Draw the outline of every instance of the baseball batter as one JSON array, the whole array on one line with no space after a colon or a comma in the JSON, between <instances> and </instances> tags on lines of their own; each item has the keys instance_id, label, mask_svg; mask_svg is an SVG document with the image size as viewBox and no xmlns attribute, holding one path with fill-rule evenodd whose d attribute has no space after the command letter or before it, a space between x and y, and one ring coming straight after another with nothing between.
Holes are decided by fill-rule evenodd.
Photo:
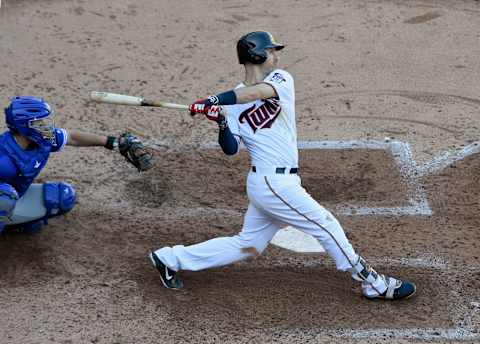
<instances>
[{"instance_id":1,"label":"baseball batter","mask_svg":"<svg viewBox=\"0 0 480 344\"><path fill-rule=\"evenodd\" d=\"M123 134L119 137L111 136L102 136L57 128L53 125L52 111L48 103L39 97L19 96L13 98L5 110L6 122L9 130L0 135L0 232L11 230L26 233L39 231L49 218L67 213L75 206L76 194L73 186L67 183L59 182L32 183L45 166L51 153L60 152L66 145L81 146L103 146L108 149L117 149L130 162L141 171L152 167L151 155L137 138L127 133Z\"/></svg>"},{"instance_id":2,"label":"baseball batter","mask_svg":"<svg viewBox=\"0 0 480 344\"><path fill-rule=\"evenodd\" d=\"M235 89L197 101L189 107L192 115L200 113L219 124L219 142L225 154L232 155L238 151L240 141L244 143L251 159L251 167L247 180L248 207L241 232L236 236L217 238L190 246L180 245L162 248L150 253L149 257L159 272L163 286L173 289L182 288L183 284L178 275L179 270L196 271L225 265L262 253L278 230L289 225L317 238L340 270L349 272L354 279L361 282L363 294L367 299L402 299L410 297L415 293L416 287L412 282L404 281L378 273L357 254L347 238L341 225L333 215L314 200L301 185L298 169L298 156L295 114L295 97L294 80L288 72L277 68L279 51L285 47L276 42L269 32L258 31L246 34L237 43L238 62L245 66L245 78Z\"/></svg>"}]
</instances>

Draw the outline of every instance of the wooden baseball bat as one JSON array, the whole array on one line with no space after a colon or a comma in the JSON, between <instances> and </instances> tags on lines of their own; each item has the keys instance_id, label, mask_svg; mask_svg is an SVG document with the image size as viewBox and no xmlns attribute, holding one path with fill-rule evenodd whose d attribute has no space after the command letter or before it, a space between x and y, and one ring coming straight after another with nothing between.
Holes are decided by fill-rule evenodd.
<instances>
[{"instance_id":1,"label":"wooden baseball bat","mask_svg":"<svg viewBox=\"0 0 480 344\"><path fill-rule=\"evenodd\" d=\"M97 102L123 105L138 106L163 107L167 108L184 110L188 110L189 107L186 105L179 104L160 101L156 101L146 100L145 98L141 97L126 95L104 92L92 91L90 94L90 99Z\"/></svg>"}]
</instances>

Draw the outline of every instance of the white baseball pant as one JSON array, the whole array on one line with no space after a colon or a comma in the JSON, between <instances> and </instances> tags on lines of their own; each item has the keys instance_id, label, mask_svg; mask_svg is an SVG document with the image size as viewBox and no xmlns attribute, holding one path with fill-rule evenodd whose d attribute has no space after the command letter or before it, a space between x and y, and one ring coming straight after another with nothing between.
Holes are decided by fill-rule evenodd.
<instances>
[{"instance_id":1,"label":"white baseball pant","mask_svg":"<svg viewBox=\"0 0 480 344\"><path fill-rule=\"evenodd\" d=\"M300 178L297 174L276 174L272 168L257 168L257 173L250 172L247 181L247 192L250 203L244 219L242 231L235 236L215 238L207 241L189 246L178 245L159 249L155 253L164 264L174 271L185 270L195 271L222 266L250 257L256 253L261 254L278 230L288 225L292 226L316 238L322 245L335 262L337 269L344 271L351 269L358 262L359 258L346 236L342 227L336 218L309 195L301 185ZM373 286L363 284L364 294L374 295L387 289L384 280L378 279Z\"/></svg>"}]
</instances>

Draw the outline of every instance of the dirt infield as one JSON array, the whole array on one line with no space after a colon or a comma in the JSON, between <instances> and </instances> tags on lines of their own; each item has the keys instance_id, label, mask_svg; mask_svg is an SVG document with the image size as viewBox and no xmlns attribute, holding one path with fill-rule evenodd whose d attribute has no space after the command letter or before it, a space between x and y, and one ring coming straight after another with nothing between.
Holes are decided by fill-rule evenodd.
<instances>
[{"instance_id":1,"label":"dirt infield","mask_svg":"<svg viewBox=\"0 0 480 344\"><path fill-rule=\"evenodd\" d=\"M44 96L54 107L58 126L108 134L130 129L151 144L158 162L154 170L139 175L119 157L103 149L68 149L52 158L39 180L65 180L76 185L79 199L77 207L65 217L53 219L43 232L30 236L10 234L0 236L0 343L329 343L480 342L480 153L456 154L480 139L480 72L479 51L480 7L478 1L284 1L179 1L3 0L0 10L0 96L3 106L13 94ZM332 260L322 254L300 254L270 245L262 256L224 268L181 274L187 287L179 293L164 289L146 256L151 249L166 245L192 243L239 232L247 202L244 184L249 162L244 152L232 159L205 145L216 142L216 129L212 124L173 110L117 107L87 102L88 91L105 90L185 103L205 95L233 87L242 77L242 69L237 63L233 44L243 32L266 28L288 45L281 55L281 64L296 77L298 132L300 141L378 140L408 143L412 161L407 179L393 154L381 149L304 149L300 153L302 183L320 203L336 212L353 245L380 270L417 282L418 293L411 301L386 303L363 300L358 285L346 274L335 271ZM410 213L413 190L425 198L432 215ZM369 208L407 209L405 214L367 215L343 210ZM460 156L457 160L440 165L449 156Z\"/></svg>"}]
</instances>

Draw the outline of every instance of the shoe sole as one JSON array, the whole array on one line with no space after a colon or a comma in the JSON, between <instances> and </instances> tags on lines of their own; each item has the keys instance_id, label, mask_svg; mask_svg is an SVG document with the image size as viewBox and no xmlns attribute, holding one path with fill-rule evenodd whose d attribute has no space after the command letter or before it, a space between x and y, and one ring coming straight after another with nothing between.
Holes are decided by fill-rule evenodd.
<instances>
[{"instance_id":1,"label":"shoe sole","mask_svg":"<svg viewBox=\"0 0 480 344\"><path fill-rule=\"evenodd\" d=\"M415 285L414 286L414 291L409 295L405 297L396 299L390 299L379 297L375 297L371 298L364 296L367 299L373 301L377 300L384 301L395 301L406 300L412 297L416 294L416 289L417 289Z\"/></svg>"},{"instance_id":2,"label":"shoe sole","mask_svg":"<svg viewBox=\"0 0 480 344\"><path fill-rule=\"evenodd\" d=\"M155 253L151 252L149 253L149 257L153 265L157 270L159 272L159 276L162 283L165 288L172 290L179 290L182 288L174 288L167 285L162 276L162 274L161 274L153 256L153 254Z\"/></svg>"}]
</instances>

